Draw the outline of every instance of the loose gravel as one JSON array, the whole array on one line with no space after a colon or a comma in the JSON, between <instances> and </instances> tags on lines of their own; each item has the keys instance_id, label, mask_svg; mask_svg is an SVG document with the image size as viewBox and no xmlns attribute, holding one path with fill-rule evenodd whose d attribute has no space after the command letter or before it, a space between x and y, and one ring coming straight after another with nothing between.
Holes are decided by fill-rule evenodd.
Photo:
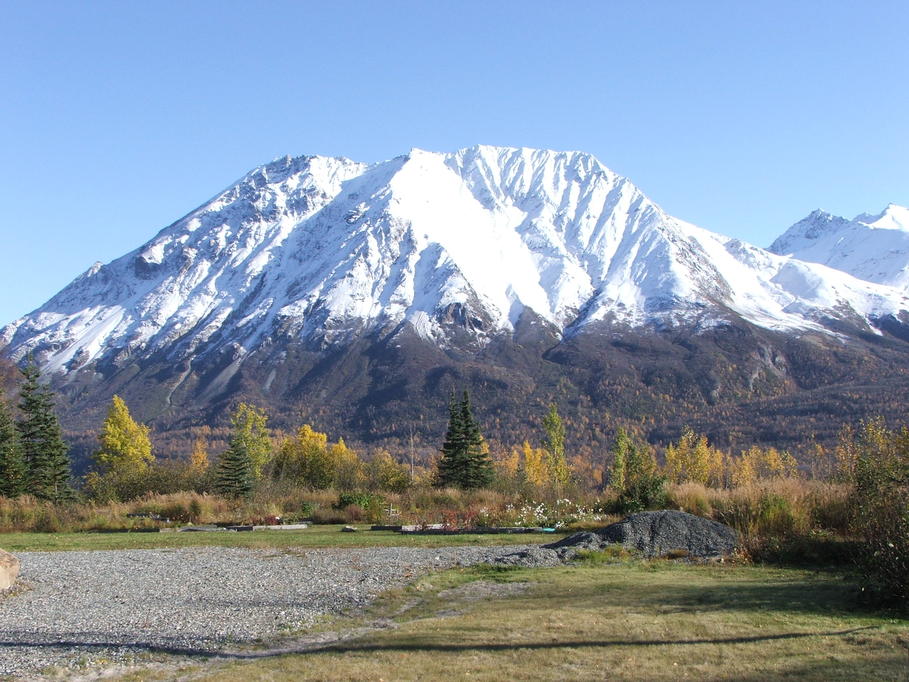
<instances>
[{"instance_id":1,"label":"loose gravel","mask_svg":"<svg viewBox=\"0 0 909 682\"><path fill-rule=\"evenodd\" d=\"M479 563L489 563L525 547L388 548L356 549L258 550L227 548L207 548L21 553L20 582L12 594L0 596L0 676L30 678L52 667L76 669L167 656L214 656L227 648L260 642L309 627L325 617L367 605L381 591L408 583L427 571Z\"/></svg>"}]
</instances>

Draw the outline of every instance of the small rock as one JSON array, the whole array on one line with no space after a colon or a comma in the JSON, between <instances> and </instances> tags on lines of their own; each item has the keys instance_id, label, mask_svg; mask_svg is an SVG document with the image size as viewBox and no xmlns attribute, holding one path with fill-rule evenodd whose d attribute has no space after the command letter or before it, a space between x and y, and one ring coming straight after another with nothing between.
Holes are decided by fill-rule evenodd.
<instances>
[{"instance_id":1,"label":"small rock","mask_svg":"<svg viewBox=\"0 0 909 682\"><path fill-rule=\"evenodd\" d=\"M14 556L0 549L0 591L8 589L14 584L19 574L20 566L20 560Z\"/></svg>"},{"instance_id":2,"label":"small rock","mask_svg":"<svg viewBox=\"0 0 909 682\"><path fill-rule=\"evenodd\" d=\"M543 546L549 549L559 550L563 548L572 548L576 550L601 550L610 543L597 533L591 532L583 531L566 537L556 542L545 545Z\"/></svg>"},{"instance_id":3,"label":"small rock","mask_svg":"<svg viewBox=\"0 0 909 682\"><path fill-rule=\"evenodd\" d=\"M559 565L562 561L562 557L559 551L543 547L529 546L525 549L499 557L494 560L496 564L508 566L527 567L547 567Z\"/></svg>"}]
</instances>

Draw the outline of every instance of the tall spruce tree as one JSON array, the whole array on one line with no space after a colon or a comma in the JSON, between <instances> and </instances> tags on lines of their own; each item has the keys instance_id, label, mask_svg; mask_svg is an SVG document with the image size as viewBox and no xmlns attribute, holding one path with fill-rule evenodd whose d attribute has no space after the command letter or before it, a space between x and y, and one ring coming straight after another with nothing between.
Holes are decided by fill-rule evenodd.
<instances>
[{"instance_id":1,"label":"tall spruce tree","mask_svg":"<svg viewBox=\"0 0 909 682\"><path fill-rule=\"evenodd\" d=\"M493 480L493 467L484 438L476 421L473 416L469 395L466 389L460 402L456 402L452 394L449 406L449 424L443 445L437 480L440 486L452 485L466 489L474 489L488 486Z\"/></svg>"},{"instance_id":2,"label":"tall spruce tree","mask_svg":"<svg viewBox=\"0 0 909 682\"><path fill-rule=\"evenodd\" d=\"M441 452L441 458L438 465L437 483L440 487L451 486L459 486L466 468L466 447L465 432L460 405L452 392L449 401L449 422Z\"/></svg>"},{"instance_id":3,"label":"tall spruce tree","mask_svg":"<svg viewBox=\"0 0 909 682\"><path fill-rule=\"evenodd\" d=\"M4 399L0 398L0 496L12 498L24 493L26 489L26 474L25 463L19 436L8 405Z\"/></svg>"},{"instance_id":4,"label":"tall spruce tree","mask_svg":"<svg viewBox=\"0 0 909 682\"><path fill-rule=\"evenodd\" d=\"M58 502L71 498L73 494L70 484L71 464L68 455L68 447L63 439L60 425L54 410L54 395L50 388L40 382L40 369L30 358L28 364L20 370L25 380L20 391L19 406L21 417L17 424L26 470L26 492L42 499Z\"/></svg>"},{"instance_id":5,"label":"tall spruce tree","mask_svg":"<svg viewBox=\"0 0 909 682\"><path fill-rule=\"evenodd\" d=\"M256 439L250 437L249 420L242 417L247 413L249 406L241 404L231 417L233 429L228 448L219 458L214 474L214 487L217 492L228 497L247 497L251 494L256 473L255 469L254 452L251 448L251 444L255 447ZM264 415L261 425L264 429Z\"/></svg>"},{"instance_id":6,"label":"tall spruce tree","mask_svg":"<svg viewBox=\"0 0 909 682\"><path fill-rule=\"evenodd\" d=\"M252 462L246 444L242 438L232 437L227 450L220 456L215 473L214 489L220 494L226 497L247 497L252 493L253 481Z\"/></svg>"}]
</instances>

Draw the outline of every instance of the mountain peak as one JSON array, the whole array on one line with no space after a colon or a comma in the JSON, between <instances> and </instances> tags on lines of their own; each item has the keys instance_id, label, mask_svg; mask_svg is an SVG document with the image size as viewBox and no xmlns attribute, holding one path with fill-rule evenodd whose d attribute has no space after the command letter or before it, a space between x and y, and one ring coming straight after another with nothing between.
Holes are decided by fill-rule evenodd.
<instances>
[{"instance_id":1,"label":"mountain peak","mask_svg":"<svg viewBox=\"0 0 909 682\"><path fill-rule=\"evenodd\" d=\"M769 251L782 255L790 255L802 248L808 243L812 243L825 235L834 233L850 223L844 218L836 216L821 209L815 209L809 215L792 225L784 234L779 237L768 247Z\"/></svg>"},{"instance_id":2,"label":"mountain peak","mask_svg":"<svg viewBox=\"0 0 909 682\"><path fill-rule=\"evenodd\" d=\"M900 230L909 232L909 208L893 203L889 203L885 209L878 214L870 214L866 213L860 214L854 218L854 222L859 222L875 228Z\"/></svg>"},{"instance_id":3,"label":"mountain peak","mask_svg":"<svg viewBox=\"0 0 909 682\"><path fill-rule=\"evenodd\" d=\"M851 220L820 211L816 211L792 226L768 248L771 252L833 267L860 279L909 291L909 210L892 202L880 214L861 214Z\"/></svg>"}]
</instances>

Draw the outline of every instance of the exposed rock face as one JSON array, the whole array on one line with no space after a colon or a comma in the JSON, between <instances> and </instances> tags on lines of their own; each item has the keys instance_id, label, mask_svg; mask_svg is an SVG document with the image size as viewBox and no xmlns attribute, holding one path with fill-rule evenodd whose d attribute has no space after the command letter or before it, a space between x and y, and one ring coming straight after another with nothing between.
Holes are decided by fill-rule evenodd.
<instances>
[{"instance_id":1,"label":"exposed rock face","mask_svg":"<svg viewBox=\"0 0 909 682\"><path fill-rule=\"evenodd\" d=\"M608 543L620 543L631 549L637 550L649 557L660 557L674 551L682 551L693 557L713 557L727 555L735 549L738 543L738 537L735 530L721 523L679 511L666 510L635 513L597 533Z\"/></svg>"},{"instance_id":2,"label":"exposed rock face","mask_svg":"<svg viewBox=\"0 0 909 682\"><path fill-rule=\"evenodd\" d=\"M16 557L0 549L0 591L8 589L13 585L19 573L20 567L20 562Z\"/></svg>"}]
</instances>

